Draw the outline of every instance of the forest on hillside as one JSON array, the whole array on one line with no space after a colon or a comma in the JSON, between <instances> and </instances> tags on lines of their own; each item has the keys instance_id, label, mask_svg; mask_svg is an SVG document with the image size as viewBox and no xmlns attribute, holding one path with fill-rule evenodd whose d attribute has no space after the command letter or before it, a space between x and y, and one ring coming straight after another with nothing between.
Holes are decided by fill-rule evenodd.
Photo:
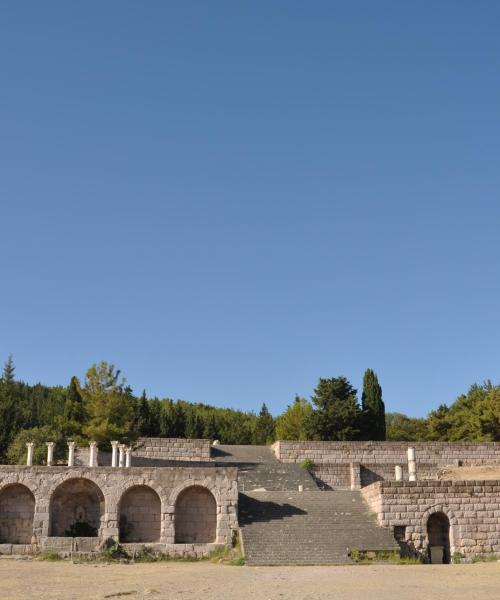
<instances>
[{"instance_id":1,"label":"forest on hillside","mask_svg":"<svg viewBox=\"0 0 500 600\"><path fill-rule=\"evenodd\" d=\"M500 387L488 382L473 386L449 406L442 404L425 418L412 418L399 413L386 413L381 388L376 373L370 369L365 370L361 396L345 377L320 378L310 399L296 397L281 415L273 417L263 402L259 413L217 407L181 400L149 398L144 391L140 396L135 395L117 368L105 362L91 365L82 381L73 376L67 386L30 385L16 379L14 362L10 356L4 366L0 383L0 462L23 463L28 441L35 441L35 463L41 464L45 459L47 441L55 441L55 459L66 455L66 440L71 439L86 445L90 439L97 441L102 449L107 449L111 439L132 445L139 436L219 439L224 444L269 444L277 439L300 440L479 441L500 441Z\"/></svg>"}]
</instances>

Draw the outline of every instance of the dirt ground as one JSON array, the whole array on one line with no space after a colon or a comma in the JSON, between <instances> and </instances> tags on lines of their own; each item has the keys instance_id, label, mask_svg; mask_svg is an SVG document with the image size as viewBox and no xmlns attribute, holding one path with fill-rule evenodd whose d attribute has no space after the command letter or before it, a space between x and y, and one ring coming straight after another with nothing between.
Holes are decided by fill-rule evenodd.
<instances>
[{"instance_id":1,"label":"dirt ground","mask_svg":"<svg viewBox=\"0 0 500 600\"><path fill-rule=\"evenodd\" d=\"M462 481L467 480L500 480L500 465L485 465L483 466L459 467L448 466L443 468L438 471L438 479L445 480L458 480Z\"/></svg>"},{"instance_id":2,"label":"dirt ground","mask_svg":"<svg viewBox=\"0 0 500 600\"><path fill-rule=\"evenodd\" d=\"M498 600L500 596L500 562L468 565L431 565L306 567L236 567L206 563L167 563L124 565L79 565L66 562L54 563L0 558L0 600L92 600L96 599L143 600L184 600L188 599L219 600L299 600L323 599L334 600L443 600Z\"/></svg>"}]
</instances>

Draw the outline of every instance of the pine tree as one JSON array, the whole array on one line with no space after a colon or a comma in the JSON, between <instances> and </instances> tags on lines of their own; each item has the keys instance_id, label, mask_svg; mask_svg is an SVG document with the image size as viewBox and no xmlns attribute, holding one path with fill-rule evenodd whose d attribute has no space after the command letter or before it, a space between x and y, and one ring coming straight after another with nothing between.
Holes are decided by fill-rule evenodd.
<instances>
[{"instance_id":1,"label":"pine tree","mask_svg":"<svg viewBox=\"0 0 500 600\"><path fill-rule=\"evenodd\" d=\"M209 412L205 419L205 423L203 431L203 438L213 440L217 439L218 435L216 420L214 412Z\"/></svg>"},{"instance_id":2,"label":"pine tree","mask_svg":"<svg viewBox=\"0 0 500 600\"><path fill-rule=\"evenodd\" d=\"M264 445L274 441L274 435L275 427L274 420L265 403L263 403L255 426L253 438L253 443L257 445Z\"/></svg>"},{"instance_id":3,"label":"pine tree","mask_svg":"<svg viewBox=\"0 0 500 600\"><path fill-rule=\"evenodd\" d=\"M12 355L10 355L5 363L1 380L5 385L12 385L14 382L14 377L15 367L13 361Z\"/></svg>"},{"instance_id":4,"label":"pine tree","mask_svg":"<svg viewBox=\"0 0 500 600\"><path fill-rule=\"evenodd\" d=\"M84 387L82 391L84 398L86 411L89 417L84 427L84 432L88 437L97 441L103 448L107 448L111 440L115 439L124 443L130 443L137 438L137 432L135 420L136 408L135 399L129 388L125 386L125 380L120 380L120 371L115 369L113 365L103 362L93 366L87 372Z\"/></svg>"},{"instance_id":5,"label":"pine tree","mask_svg":"<svg viewBox=\"0 0 500 600\"><path fill-rule=\"evenodd\" d=\"M152 435L151 430L151 412L145 389L143 392L138 402L137 413L137 427L140 435L148 437Z\"/></svg>"},{"instance_id":6,"label":"pine tree","mask_svg":"<svg viewBox=\"0 0 500 600\"><path fill-rule=\"evenodd\" d=\"M361 412L357 400L357 391L344 376L327 379L320 378L318 385L314 391L312 402L316 408L311 415L309 430L313 438L326 441L331 440L343 441L359 439Z\"/></svg>"},{"instance_id":7,"label":"pine tree","mask_svg":"<svg viewBox=\"0 0 500 600\"><path fill-rule=\"evenodd\" d=\"M366 369L363 380L362 404L363 418L363 437L369 440L382 441L386 439L385 406L382 397L382 389L378 381L377 374L371 369Z\"/></svg>"},{"instance_id":8,"label":"pine tree","mask_svg":"<svg viewBox=\"0 0 500 600\"><path fill-rule=\"evenodd\" d=\"M64 418L69 421L73 421L79 423L83 423L85 419L85 414L83 402L83 397L80 391L80 384L77 377L73 376L70 381L63 411Z\"/></svg>"}]
</instances>

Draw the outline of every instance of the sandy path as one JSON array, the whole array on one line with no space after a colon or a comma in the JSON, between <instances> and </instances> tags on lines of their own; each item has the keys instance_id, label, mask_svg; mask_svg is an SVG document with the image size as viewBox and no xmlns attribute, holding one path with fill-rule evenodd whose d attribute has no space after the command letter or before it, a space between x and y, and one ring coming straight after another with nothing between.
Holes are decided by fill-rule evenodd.
<instances>
[{"instance_id":1,"label":"sandy path","mask_svg":"<svg viewBox=\"0 0 500 600\"><path fill-rule=\"evenodd\" d=\"M308 600L312 599L345 600L449 600L500 600L500 563L441 566L403 566L291 567L234 567L204 563L170 563L131 565L78 565L7 559L0 559L0 600L102 600L106 598L124 600L219 599L240 600Z\"/></svg>"}]
</instances>

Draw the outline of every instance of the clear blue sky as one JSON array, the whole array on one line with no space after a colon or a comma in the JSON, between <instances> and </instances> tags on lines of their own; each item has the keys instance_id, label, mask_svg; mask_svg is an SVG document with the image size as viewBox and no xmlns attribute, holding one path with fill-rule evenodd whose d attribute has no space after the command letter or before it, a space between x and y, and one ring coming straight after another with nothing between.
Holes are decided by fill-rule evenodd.
<instances>
[{"instance_id":1,"label":"clear blue sky","mask_svg":"<svg viewBox=\"0 0 500 600\"><path fill-rule=\"evenodd\" d=\"M119 366L135 391L257 411L264 400L274 413L282 411L296 393L309 397L319 377L346 375L358 389L367 366L378 372L388 410L421 415L485 379L500 381L500 3L485 0L416 2L192 1L22 2L0 1L0 281L0 361L12 352L21 380L67 385L72 374L83 376L89 364L104 359Z\"/></svg>"}]
</instances>

